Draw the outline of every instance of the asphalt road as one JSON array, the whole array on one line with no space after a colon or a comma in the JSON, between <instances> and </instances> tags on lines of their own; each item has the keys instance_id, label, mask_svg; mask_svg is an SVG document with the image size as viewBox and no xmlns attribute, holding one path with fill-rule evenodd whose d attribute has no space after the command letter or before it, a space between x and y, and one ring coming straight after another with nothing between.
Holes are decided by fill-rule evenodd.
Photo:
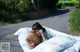
<instances>
[{"instance_id":1,"label":"asphalt road","mask_svg":"<svg viewBox=\"0 0 80 52\"><path fill-rule=\"evenodd\" d=\"M19 28L26 27L31 27L33 23L34 24L36 22L38 22L42 25L56 30L66 33L68 33L68 22L69 12L66 10L59 10L55 12L53 16L53 14L48 14L50 15L46 16L46 18L34 20L31 20L24 22L16 24L11 24L7 26L0 27L0 42L10 42L11 48L10 47L11 51L9 52L23 52L23 51L20 46L18 41L17 37L16 37L13 35L15 31L16 32Z\"/></svg>"},{"instance_id":2,"label":"asphalt road","mask_svg":"<svg viewBox=\"0 0 80 52\"><path fill-rule=\"evenodd\" d=\"M38 22L44 26L46 26L54 29L65 33L68 33L67 28L68 15L69 11L68 13L67 10L58 10L53 16L53 14L49 16L47 16L47 17L43 19L31 20L24 22L16 24L11 24L6 26L0 27L0 36L1 36L12 33L19 29L19 28L26 27L32 27L30 26L36 22Z\"/></svg>"}]
</instances>

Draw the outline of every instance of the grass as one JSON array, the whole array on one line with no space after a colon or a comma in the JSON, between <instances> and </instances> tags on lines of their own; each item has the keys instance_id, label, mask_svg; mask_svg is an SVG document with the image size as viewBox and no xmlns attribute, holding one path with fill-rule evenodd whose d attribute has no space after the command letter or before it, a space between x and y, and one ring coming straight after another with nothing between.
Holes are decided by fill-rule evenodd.
<instances>
[{"instance_id":1,"label":"grass","mask_svg":"<svg viewBox=\"0 0 80 52\"><path fill-rule=\"evenodd\" d=\"M0 21L0 27L3 26L9 25L11 23L7 23Z\"/></svg>"},{"instance_id":2,"label":"grass","mask_svg":"<svg viewBox=\"0 0 80 52\"><path fill-rule=\"evenodd\" d=\"M65 0L67 1L63 0L59 0L58 4L59 3L79 3L79 1L77 0Z\"/></svg>"},{"instance_id":3,"label":"grass","mask_svg":"<svg viewBox=\"0 0 80 52\"><path fill-rule=\"evenodd\" d=\"M75 34L80 35L80 8L76 8L75 10L70 13L69 24L70 28L70 32L73 34Z\"/></svg>"}]
</instances>

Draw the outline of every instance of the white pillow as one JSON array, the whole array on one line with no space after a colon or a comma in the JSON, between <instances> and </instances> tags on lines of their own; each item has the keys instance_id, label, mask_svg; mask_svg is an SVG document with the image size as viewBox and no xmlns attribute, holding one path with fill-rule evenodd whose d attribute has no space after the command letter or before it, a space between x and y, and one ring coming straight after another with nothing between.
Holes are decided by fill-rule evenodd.
<instances>
[{"instance_id":1,"label":"white pillow","mask_svg":"<svg viewBox=\"0 0 80 52\"><path fill-rule=\"evenodd\" d=\"M32 52L41 52L39 51L44 52L60 52L64 50L73 45L76 41L71 38L67 37L54 37L42 43L32 50Z\"/></svg>"},{"instance_id":2,"label":"white pillow","mask_svg":"<svg viewBox=\"0 0 80 52\"><path fill-rule=\"evenodd\" d=\"M53 36L54 37L42 43L35 47L34 49L31 50L28 48L28 44L25 39L26 39L28 33L29 33L30 30L30 28L27 28L27 27L26 28L22 28L18 30L17 32L16 31L14 35L18 35L19 42L21 46L24 51L24 52L58 52L58 51L61 51L73 45L76 42L75 38L72 37L69 37L69 36L60 36L61 35L63 34L59 32L54 30L49 31L53 35L53 32L55 33L56 32L56 35L57 35L58 32L59 36ZM49 28L47 30L49 29L50 30ZM47 32L48 32L48 31ZM63 33L64 34L64 33ZM48 35L49 35L49 34Z\"/></svg>"}]
</instances>

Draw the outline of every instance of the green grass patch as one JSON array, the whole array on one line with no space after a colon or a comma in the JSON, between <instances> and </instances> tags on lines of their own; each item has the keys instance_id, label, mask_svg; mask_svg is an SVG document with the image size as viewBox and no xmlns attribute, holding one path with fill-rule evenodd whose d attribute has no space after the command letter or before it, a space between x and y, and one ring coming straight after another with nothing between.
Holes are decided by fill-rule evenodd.
<instances>
[{"instance_id":1,"label":"green grass patch","mask_svg":"<svg viewBox=\"0 0 80 52\"><path fill-rule=\"evenodd\" d=\"M59 3L79 3L79 1L77 0L59 0L58 4Z\"/></svg>"},{"instance_id":2,"label":"green grass patch","mask_svg":"<svg viewBox=\"0 0 80 52\"><path fill-rule=\"evenodd\" d=\"M69 24L71 33L74 34L80 34L80 8L76 8L73 12L70 13Z\"/></svg>"}]
</instances>

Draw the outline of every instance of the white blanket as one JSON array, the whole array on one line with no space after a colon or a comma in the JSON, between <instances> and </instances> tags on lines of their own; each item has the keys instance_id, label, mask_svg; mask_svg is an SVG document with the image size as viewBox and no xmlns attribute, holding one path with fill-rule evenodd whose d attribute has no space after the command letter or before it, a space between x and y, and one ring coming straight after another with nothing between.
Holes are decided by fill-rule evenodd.
<instances>
[{"instance_id":1,"label":"white blanket","mask_svg":"<svg viewBox=\"0 0 80 52\"><path fill-rule=\"evenodd\" d=\"M78 37L73 36L57 31L50 28L44 27L46 29L46 32L47 32L47 37L50 39L38 45L38 46L35 47L34 49L31 50L31 49L28 48L28 43L26 42L26 40L25 40L30 30L32 29L28 27L25 27L25 28L21 28L17 32L16 31L14 35L18 36L19 42L21 46L24 51L24 52L79 52L79 49L80 49L80 38ZM50 37L52 36L52 38L49 38ZM52 35L50 36L50 35Z\"/></svg>"}]
</instances>

